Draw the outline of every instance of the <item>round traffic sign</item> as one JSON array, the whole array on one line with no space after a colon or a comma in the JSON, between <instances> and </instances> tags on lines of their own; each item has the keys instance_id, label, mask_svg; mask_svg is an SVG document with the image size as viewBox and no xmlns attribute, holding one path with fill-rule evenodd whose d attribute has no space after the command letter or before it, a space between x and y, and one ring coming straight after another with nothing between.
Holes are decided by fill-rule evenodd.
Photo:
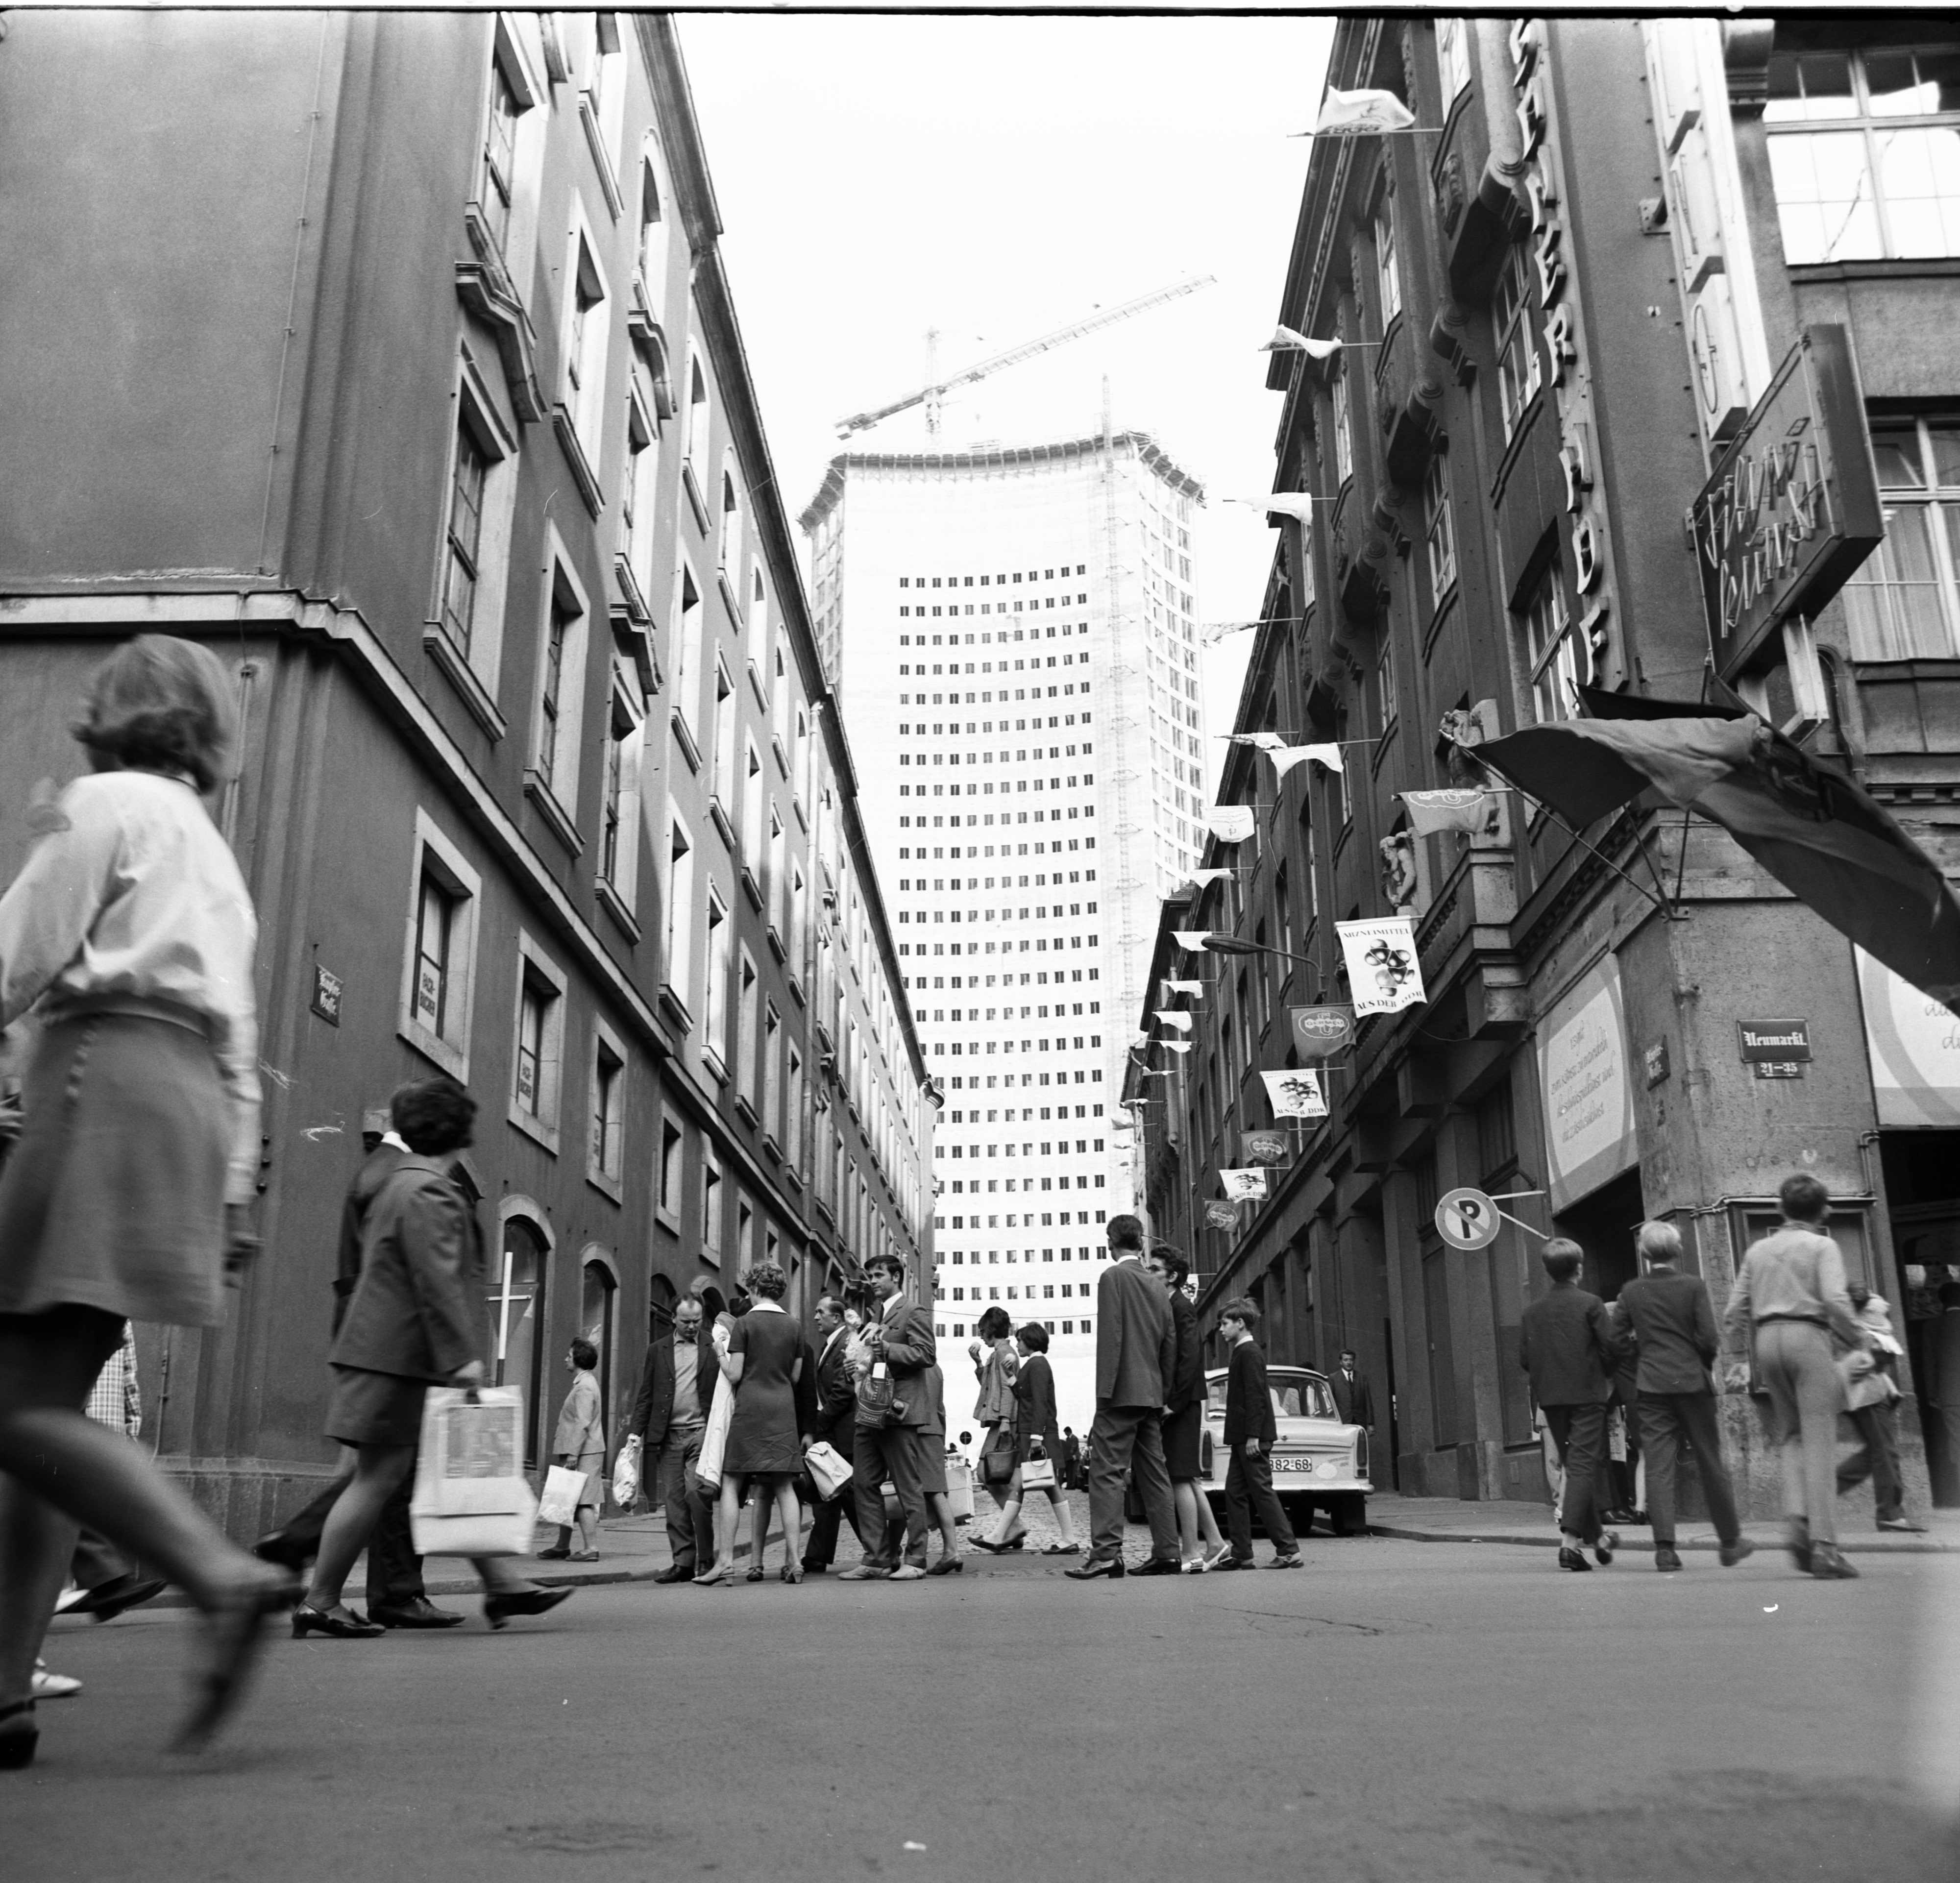
<instances>
[{"instance_id":1,"label":"round traffic sign","mask_svg":"<svg viewBox=\"0 0 1960 1883\"><path fill-rule=\"evenodd\" d=\"M1499 1232L1500 1215L1491 1197L1475 1188L1462 1188L1451 1190L1440 1200L1435 1212L1435 1222L1440 1236L1452 1247L1466 1252L1483 1249L1494 1242Z\"/></svg>"}]
</instances>

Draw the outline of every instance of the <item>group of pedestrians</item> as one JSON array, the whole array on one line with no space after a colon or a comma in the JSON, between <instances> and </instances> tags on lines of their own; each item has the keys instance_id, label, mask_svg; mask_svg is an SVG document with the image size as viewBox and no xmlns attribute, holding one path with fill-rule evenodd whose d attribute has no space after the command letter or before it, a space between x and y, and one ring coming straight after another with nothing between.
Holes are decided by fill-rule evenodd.
<instances>
[{"instance_id":1,"label":"group of pedestrians","mask_svg":"<svg viewBox=\"0 0 1960 1883\"><path fill-rule=\"evenodd\" d=\"M1559 1564L1573 1572L1611 1563L1621 1539L1607 1525L1606 1431L1616 1381L1630 1372L1656 1569L1677 1572L1680 1462L1685 1446L1693 1455L1724 1567L1743 1561L1755 1547L1744 1535L1721 1442L1715 1376L1723 1344L1706 1283L1679 1268L1682 1240L1672 1223L1648 1221L1636 1233L1642 1272L1624 1285L1612 1307L1579 1285L1584 1251L1567 1239L1548 1241L1540 1258L1551 1285L1522 1315L1519 1360L1561 1464ZM1797 1568L1822 1580L1857 1576L1838 1544L1836 1497L1869 1476L1876 1479L1878 1525L1884 1530L1917 1530L1904 1513L1890 1411L1900 1350L1882 1300L1847 1287L1839 1247L1826 1231L1829 1196L1817 1178L1799 1172L1780 1185L1781 1228L1748 1248L1729 1296L1725 1327L1731 1348L1747 1354L1743 1382L1763 1404L1765 1429L1779 1460L1788 1550ZM1848 1410L1864 1442L1841 1467L1836 1458L1838 1416Z\"/></svg>"}]
</instances>

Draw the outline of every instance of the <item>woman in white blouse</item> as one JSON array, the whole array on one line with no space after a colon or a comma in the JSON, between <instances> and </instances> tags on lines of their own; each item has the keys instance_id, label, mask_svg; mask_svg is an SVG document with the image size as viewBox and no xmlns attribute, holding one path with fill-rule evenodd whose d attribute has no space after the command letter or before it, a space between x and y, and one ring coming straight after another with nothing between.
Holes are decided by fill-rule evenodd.
<instances>
[{"instance_id":1,"label":"woman in white blouse","mask_svg":"<svg viewBox=\"0 0 1960 1883\"><path fill-rule=\"evenodd\" d=\"M119 1344L125 1319L203 1327L222 1321L225 1276L256 1248L247 1223L259 1155L253 911L237 865L202 800L228 772L238 730L231 678L210 650L183 640L145 635L125 645L95 673L75 732L94 769L31 813L39 838L0 902L0 1027L27 1032L19 1137L0 1171L0 1768L27 1765L36 1748L30 1677L81 1521L184 1587L205 1614L202 1661L180 1746L205 1741L237 1701L266 1615L297 1599L297 1584L232 1543L135 1447L84 1417L91 1383Z\"/></svg>"}]
</instances>

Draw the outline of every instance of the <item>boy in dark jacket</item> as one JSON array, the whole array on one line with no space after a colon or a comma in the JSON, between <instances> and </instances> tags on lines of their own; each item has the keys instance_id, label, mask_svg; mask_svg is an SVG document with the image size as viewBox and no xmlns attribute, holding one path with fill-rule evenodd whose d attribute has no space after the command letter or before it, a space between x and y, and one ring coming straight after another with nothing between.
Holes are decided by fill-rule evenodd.
<instances>
[{"instance_id":1,"label":"boy in dark jacket","mask_svg":"<svg viewBox=\"0 0 1960 1883\"><path fill-rule=\"evenodd\" d=\"M1220 1568L1236 1570L1253 1567L1252 1522L1255 1506L1276 1554L1268 1568L1289 1569L1303 1566L1295 1535L1272 1486L1270 1453L1277 1435L1265 1357L1253 1335L1261 1315L1256 1303L1239 1297L1226 1303L1220 1313L1220 1333L1230 1346L1224 1439L1230 1455L1225 1486L1232 1555Z\"/></svg>"}]
</instances>

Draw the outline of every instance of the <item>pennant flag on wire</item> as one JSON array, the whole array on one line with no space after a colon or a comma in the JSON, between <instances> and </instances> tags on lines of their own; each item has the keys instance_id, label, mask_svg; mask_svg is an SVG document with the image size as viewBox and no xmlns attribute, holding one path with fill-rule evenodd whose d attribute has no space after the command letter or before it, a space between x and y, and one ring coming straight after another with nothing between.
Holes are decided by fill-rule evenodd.
<instances>
[{"instance_id":1,"label":"pennant flag on wire","mask_svg":"<svg viewBox=\"0 0 1960 1883\"><path fill-rule=\"evenodd\" d=\"M1163 997L1166 1000L1180 994L1201 998L1205 985L1201 981L1164 978L1160 980L1160 985L1164 991Z\"/></svg>"},{"instance_id":2,"label":"pennant flag on wire","mask_svg":"<svg viewBox=\"0 0 1960 1883\"><path fill-rule=\"evenodd\" d=\"M1263 1168L1221 1169L1219 1174L1225 1197L1233 1201L1264 1199L1268 1195L1267 1173Z\"/></svg>"},{"instance_id":3,"label":"pennant flag on wire","mask_svg":"<svg viewBox=\"0 0 1960 1883\"><path fill-rule=\"evenodd\" d=\"M1227 496L1220 501L1259 509L1267 513L1286 515L1298 520L1306 520L1310 516L1312 507L1316 500L1311 494L1300 492L1274 492L1259 498Z\"/></svg>"},{"instance_id":4,"label":"pennant flag on wire","mask_svg":"<svg viewBox=\"0 0 1960 1883\"><path fill-rule=\"evenodd\" d=\"M1402 792L1399 795L1408 811L1411 827L1417 835L1425 835L1454 831L1475 833L1484 829L1489 815L1488 795L1479 787L1450 787L1435 790Z\"/></svg>"},{"instance_id":5,"label":"pennant flag on wire","mask_svg":"<svg viewBox=\"0 0 1960 1883\"><path fill-rule=\"evenodd\" d=\"M1582 687L1579 693L1591 717L1536 725L1474 748L1476 756L1578 829L1633 800L1645 787L1723 827L1765 870L1834 928L1931 997L1949 1004L1960 997L1960 901L1935 864L1884 807L1850 778L1821 765L1780 731L1747 711L1633 698Z\"/></svg>"},{"instance_id":6,"label":"pennant flag on wire","mask_svg":"<svg viewBox=\"0 0 1960 1883\"><path fill-rule=\"evenodd\" d=\"M1160 1039L1156 1042L1166 1049L1181 1054L1188 1053L1192 1049L1191 1042L1166 1038Z\"/></svg>"},{"instance_id":7,"label":"pennant flag on wire","mask_svg":"<svg viewBox=\"0 0 1960 1883\"><path fill-rule=\"evenodd\" d=\"M1271 730L1230 734L1227 736L1229 743L1251 746L1260 750L1271 752L1286 749L1286 742L1281 735Z\"/></svg>"},{"instance_id":8,"label":"pennant flag on wire","mask_svg":"<svg viewBox=\"0 0 1960 1883\"><path fill-rule=\"evenodd\" d=\"M1316 1118L1328 1116L1327 1105L1318 1071L1309 1069L1261 1071L1275 1118Z\"/></svg>"},{"instance_id":9,"label":"pennant flag on wire","mask_svg":"<svg viewBox=\"0 0 1960 1883\"><path fill-rule=\"evenodd\" d=\"M1160 1009L1155 1011L1153 1017L1160 1023L1174 1027L1180 1032L1188 1033L1192 1031L1193 1024L1192 1016L1188 1013L1174 1010Z\"/></svg>"},{"instance_id":10,"label":"pennant flag on wire","mask_svg":"<svg viewBox=\"0 0 1960 1883\"><path fill-rule=\"evenodd\" d=\"M1251 806L1214 805L1209 810L1207 820L1208 829L1223 842L1236 843L1248 840L1254 835L1255 825L1255 813Z\"/></svg>"},{"instance_id":11,"label":"pennant flag on wire","mask_svg":"<svg viewBox=\"0 0 1960 1883\"><path fill-rule=\"evenodd\" d=\"M1415 115L1390 91L1367 88L1344 92L1329 87L1312 132L1319 135L1354 135L1404 130L1415 126Z\"/></svg>"},{"instance_id":12,"label":"pennant flag on wire","mask_svg":"<svg viewBox=\"0 0 1960 1883\"><path fill-rule=\"evenodd\" d=\"M1238 1220L1238 1210L1233 1202L1214 1201L1207 1204L1204 1219L1211 1227L1229 1231L1236 1228Z\"/></svg>"},{"instance_id":13,"label":"pennant flag on wire","mask_svg":"<svg viewBox=\"0 0 1960 1883\"><path fill-rule=\"evenodd\" d=\"M1277 777L1282 778L1295 766L1310 759L1335 772L1344 772L1344 763L1339 744L1326 743L1268 749L1268 755L1274 764Z\"/></svg>"},{"instance_id":14,"label":"pennant flag on wire","mask_svg":"<svg viewBox=\"0 0 1960 1883\"><path fill-rule=\"evenodd\" d=\"M1188 952L1201 953L1204 951L1210 931L1172 931L1173 937L1180 947Z\"/></svg>"},{"instance_id":15,"label":"pennant flag on wire","mask_svg":"<svg viewBox=\"0 0 1960 1883\"><path fill-rule=\"evenodd\" d=\"M1206 623L1201 630L1201 644L1204 646L1211 646L1233 635L1255 629L1262 624L1256 621Z\"/></svg>"},{"instance_id":16,"label":"pennant flag on wire","mask_svg":"<svg viewBox=\"0 0 1960 1883\"><path fill-rule=\"evenodd\" d=\"M1256 350L1265 351L1298 351L1317 361L1325 360L1341 348L1342 342L1338 336L1321 340L1312 338L1283 324L1276 325L1274 338Z\"/></svg>"},{"instance_id":17,"label":"pennant flag on wire","mask_svg":"<svg viewBox=\"0 0 1960 1883\"><path fill-rule=\"evenodd\" d=\"M1192 872L1188 879L1191 883L1201 886L1233 878L1236 873L1229 867L1214 867Z\"/></svg>"},{"instance_id":18,"label":"pennant flag on wire","mask_svg":"<svg viewBox=\"0 0 1960 1883\"><path fill-rule=\"evenodd\" d=\"M1376 1013L1393 1013L1427 1000L1410 918L1400 917L1335 923L1348 971L1357 1017Z\"/></svg>"}]
</instances>

